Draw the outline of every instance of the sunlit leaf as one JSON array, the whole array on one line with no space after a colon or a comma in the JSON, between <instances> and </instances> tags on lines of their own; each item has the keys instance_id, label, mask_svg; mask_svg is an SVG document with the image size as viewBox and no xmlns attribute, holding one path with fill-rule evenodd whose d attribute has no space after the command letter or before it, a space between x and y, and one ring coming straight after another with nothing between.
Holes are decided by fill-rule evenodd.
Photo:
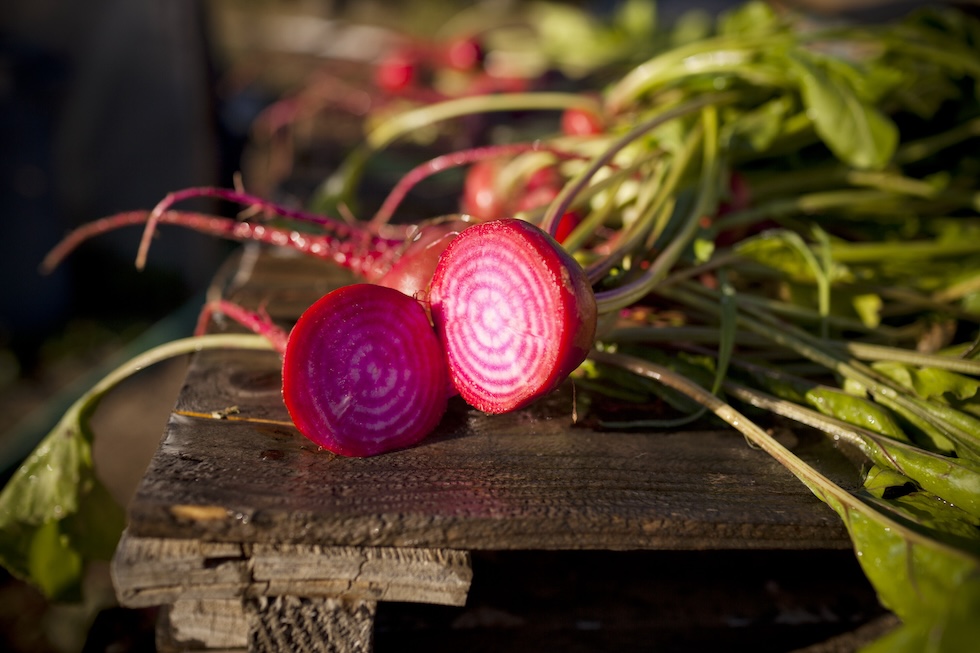
<instances>
[{"instance_id":1,"label":"sunlit leaf","mask_svg":"<svg viewBox=\"0 0 980 653\"><path fill-rule=\"evenodd\" d=\"M93 560L110 560L125 524L125 514L96 476L92 458L93 437L88 421L104 394L126 378L150 365L169 358L210 348L271 349L270 343L261 336L231 334L204 336L173 341L144 352L113 371L76 401L52 430L14 473L0 494L0 564L16 577L34 584L50 598L62 600L78 600L86 564Z\"/></svg>"},{"instance_id":2,"label":"sunlit leaf","mask_svg":"<svg viewBox=\"0 0 980 653\"><path fill-rule=\"evenodd\" d=\"M899 440L908 441L908 437L901 428L889 410L864 397L854 395L826 386L815 386L805 392L805 401L825 415L829 415L848 423L868 430L872 432L892 437Z\"/></svg>"},{"instance_id":3,"label":"sunlit leaf","mask_svg":"<svg viewBox=\"0 0 980 653\"><path fill-rule=\"evenodd\" d=\"M878 362L873 367L878 371L914 390L919 396L924 398L950 396L962 401L976 397L980 388L980 380L947 370L927 367L918 367L892 362Z\"/></svg>"},{"instance_id":4,"label":"sunlit leaf","mask_svg":"<svg viewBox=\"0 0 980 653\"><path fill-rule=\"evenodd\" d=\"M853 85L824 61L811 53L798 49L788 55L787 60L798 77L804 102L807 106L817 132L836 156L846 163L861 169L882 169L891 159L898 142L898 131L893 121L871 103L861 99Z\"/></svg>"}]
</instances>

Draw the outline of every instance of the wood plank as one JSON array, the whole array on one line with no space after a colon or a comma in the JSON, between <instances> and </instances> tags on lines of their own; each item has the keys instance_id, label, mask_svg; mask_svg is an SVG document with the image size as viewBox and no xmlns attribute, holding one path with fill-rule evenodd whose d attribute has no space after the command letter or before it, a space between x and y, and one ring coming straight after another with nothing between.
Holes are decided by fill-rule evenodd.
<instances>
[{"instance_id":1,"label":"wood plank","mask_svg":"<svg viewBox=\"0 0 980 653\"><path fill-rule=\"evenodd\" d=\"M301 596L324 596L451 605L464 605L472 576L468 551L408 548L329 547L314 545L278 545L258 544L251 547L250 567L254 581L265 585L260 594L268 596L292 595ZM335 588L327 587L328 583L336 584Z\"/></svg>"},{"instance_id":2,"label":"wood plank","mask_svg":"<svg viewBox=\"0 0 980 653\"><path fill-rule=\"evenodd\" d=\"M112 560L113 583L120 603L128 607L144 607L190 600L213 600L268 596L334 597L355 600L379 600L464 605L472 576L468 552L412 548L390 549L318 546L314 545L244 545L204 542L192 539L141 538L125 533Z\"/></svg>"},{"instance_id":3,"label":"wood plank","mask_svg":"<svg viewBox=\"0 0 980 653\"><path fill-rule=\"evenodd\" d=\"M741 548L846 546L846 535L836 515L766 454L752 449L735 432L605 433L571 426L572 397L568 387L534 407L509 415L486 416L455 402L437 432L416 448L365 459L346 459L321 451L288 425L278 392L277 358L262 352L205 352L193 364L177 409L201 414L237 405L235 419L280 420L282 424L174 416L130 507L130 532L141 537L179 537L231 542L302 543L341 546L409 546L462 549L577 548ZM821 446L819 442L798 437L792 447L803 455Z\"/></svg>"}]
</instances>

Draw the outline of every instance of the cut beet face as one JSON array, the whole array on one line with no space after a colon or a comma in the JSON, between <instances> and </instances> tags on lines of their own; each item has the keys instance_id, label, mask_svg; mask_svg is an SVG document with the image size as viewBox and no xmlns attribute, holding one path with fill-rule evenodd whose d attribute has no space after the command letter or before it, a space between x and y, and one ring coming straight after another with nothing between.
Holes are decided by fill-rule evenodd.
<instances>
[{"instance_id":1,"label":"cut beet face","mask_svg":"<svg viewBox=\"0 0 980 653\"><path fill-rule=\"evenodd\" d=\"M463 231L448 245L434 273L430 292L431 312L436 329L445 347L451 381L466 403L486 413L503 413L525 406L557 387L581 363L594 343L597 315L594 294L581 267L556 241L536 226L515 218L480 223Z\"/></svg>"},{"instance_id":2,"label":"cut beet face","mask_svg":"<svg viewBox=\"0 0 980 653\"><path fill-rule=\"evenodd\" d=\"M290 333L283 361L283 400L295 425L308 439L341 456L369 456L414 445L434 429L446 410L448 381L444 352L419 301L395 290L371 284L355 284L332 291L314 304L302 315Z\"/></svg>"}]
</instances>

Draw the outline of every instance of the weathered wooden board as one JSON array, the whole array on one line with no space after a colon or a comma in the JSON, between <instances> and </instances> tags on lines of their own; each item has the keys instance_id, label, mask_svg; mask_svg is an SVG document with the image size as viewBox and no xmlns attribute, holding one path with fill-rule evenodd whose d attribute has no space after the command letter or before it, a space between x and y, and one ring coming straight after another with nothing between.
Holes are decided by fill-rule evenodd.
<instances>
[{"instance_id":1,"label":"weathered wooden board","mask_svg":"<svg viewBox=\"0 0 980 653\"><path fill-rule=\"evenodd\" d=\"M206 542L195 539L136 538L127 532L121 540L112 563L113 582L120 602L129 607L145 607L187 600L218 600L290 595L308 597L332 597L354 600L423 602L432 604L463 605L472 577L468 552L453 550L444 551L412 548L329 547L313 545L246 544Z\"/></svg>"},{"instance_id":2,"label":"weathered wooden board","mask_svg":"<svg viewBox=\"0 0 980 653\"><path fill-rule=\"evenodd\" d=\"M195 356L163 439L129 507L129 526L113 560L113 576L121 603L132 606L165 605L159 633L161 650L248 650L371 651L373 622L378 601L406 601L460 606L466 602L472 576L470 552L516 551L655 550L844 549L850 544L840 520L784 468L732 430L601 432L576 423L576 396L570 383L537 405L509 415L489 417L455 400L437 432L415 448L366 459L342 458L319 449L293 429L280 397L280 359L274 352L210 351ZM262 306L285 326L324 292L350 279L322 261L271 255L249 248L218 282L225 294L245 306ZM828 451L828 445L814 433L778 431L784 443L804 458Z\"/></svg>"}]
</instances>

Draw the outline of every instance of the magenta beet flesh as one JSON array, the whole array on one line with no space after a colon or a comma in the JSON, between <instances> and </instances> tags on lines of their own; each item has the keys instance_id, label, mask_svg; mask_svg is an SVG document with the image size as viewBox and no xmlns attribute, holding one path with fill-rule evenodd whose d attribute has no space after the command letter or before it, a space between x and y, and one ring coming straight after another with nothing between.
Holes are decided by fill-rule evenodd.
<instances>
[{"instance_id":1,"label":"magenta beet flesh","mask_svg":"<svg viewBox=\"0 0 980 653\"><path fill-rule=\"evenodd\" d=\"M414 445L434 429L446 410L448 383L444 352L419 301L395 290L371 284L355 284L337 289L321 298L302 315L290 333L283 364L283 399L294 424L308 439L337 454L347 456L369 456Z\"/></svg>"}]
</instances>

